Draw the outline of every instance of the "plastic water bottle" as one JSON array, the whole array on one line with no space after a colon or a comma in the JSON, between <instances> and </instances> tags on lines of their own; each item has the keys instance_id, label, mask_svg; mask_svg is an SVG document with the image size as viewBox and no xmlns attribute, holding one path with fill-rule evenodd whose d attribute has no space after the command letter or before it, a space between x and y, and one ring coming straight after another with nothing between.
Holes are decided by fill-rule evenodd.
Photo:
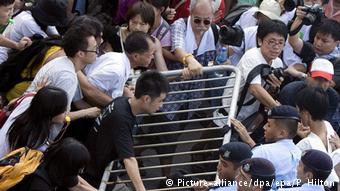
<instances>
[{"instance_id":1,"label":"plastic water bottle","mask_svg":"<svg viewBox=\"0 0 340 191\"><path fill-rule=\"evenodd\" d=\"M218 55L216 57L215 61L215 65L221 65L227 61L228 60L227 53L227 49L226 47L222 47L219 51ZM222 77L224 76L224 72L215 72L215 76L218 77Z\"/></svg>"},{"instance_id":2,"label":"plastic water bottle","mask_svg":"<svg viewBox=\"0 0 340 191\"><path fill-rule=\"evenodd\" d=\"M217 65L221 65L222 64L228 60L227 55L227 49L226 47L222 47L219 52L215 60L215 64Z\"/></svg>"}]
</instances>

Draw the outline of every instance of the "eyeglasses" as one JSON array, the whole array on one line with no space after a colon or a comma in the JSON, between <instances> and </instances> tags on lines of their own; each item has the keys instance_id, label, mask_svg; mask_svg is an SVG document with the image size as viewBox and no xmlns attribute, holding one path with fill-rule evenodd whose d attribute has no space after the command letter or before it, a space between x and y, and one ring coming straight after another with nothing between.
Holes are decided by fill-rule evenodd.
<instances>
[{"instance_id":1,"label":"eyeglasses","mask_svg":"<svg viewBox=\"0 0 340 191\"><path fill-rule=\"evenodd\" d=\"M99 46L96 46L96 50L81 50L84 52L92 52L97 54L101 53L100 52Z\"/></svg>"},{"instance_id":2,"label":"eyeglasses","mask_svg":"<svg viewBox=\"0 0 340 191\"><path fill-rule=\"evenodd\" d=\"M272 47L274 47L276 45L280 47L284 46L285 42L283 41L268 40L263 40L266 42L267 42L268 45Z\"/></svg>"},{"instance_id":3,"label":"eyeglasses","mask_svg":"<svg viewBox=\"0 0 340 191\"><path fill-rule=\"evenodd\" d=\"M196 17L195 17L193 21L194 21L195 24L199 24L203 22L204 25L210 25L211 23L211 19L204 19Z\"/></svg>"}]
</instances>

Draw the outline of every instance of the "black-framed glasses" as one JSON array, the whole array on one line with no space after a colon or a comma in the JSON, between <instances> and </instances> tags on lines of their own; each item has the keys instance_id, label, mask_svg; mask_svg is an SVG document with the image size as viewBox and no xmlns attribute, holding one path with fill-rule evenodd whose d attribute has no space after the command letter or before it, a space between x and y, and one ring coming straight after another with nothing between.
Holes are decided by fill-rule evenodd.
<instances>
[{"instance_id":1,"label":"black-framed glasses","mask_svg":"<svg viewBox=\"0 0 340 191\"><path fill-rule=\"evenodd\" d=\"M196 17L195 16L193 20L195 24L199 24L203 22L204 25L210 25L211 23L211 19L204 19Z\"/></svg>"},{"instance_id":2,"label":"black-framed glasses","mask_svg":"<svg viewBox=\"0 0 340 191\"><path fill-rule=\"evenodd\" d=\"M283 47L285 44L285 42L283 41L267 40L263 40L266 41L268 45L272 47L276 46Z\"/></svg>"},{"instance_id":3,"label":"black-framed glasses","mask_svg":"<svg viewBox=\"0 0 340 191\"><path fill-rule=\"evenodd\" d=\"M96 46L96 50L81 50L84 52L92 52L98 54L100 53L100 49L99 46Z\"/></svg>"}]
</instances>

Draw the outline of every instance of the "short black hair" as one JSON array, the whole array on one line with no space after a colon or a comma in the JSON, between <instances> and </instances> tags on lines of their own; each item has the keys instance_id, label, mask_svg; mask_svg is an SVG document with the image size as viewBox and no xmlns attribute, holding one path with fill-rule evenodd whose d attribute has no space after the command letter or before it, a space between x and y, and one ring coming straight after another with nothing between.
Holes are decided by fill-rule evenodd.
<instances>
[{"instance_id":1,"label":"short black hair","mask_svg":"<svg viewBox=\"0 0 340 191\"><path fill-rule=\"evenodd\" d=\"M135 53L139 53L141 54L146 52L149 51L150 46L149 48L148 39L150 39L153 43L155 39L148 34L140 31L136 31L128 35L128 36L126 39L124 46L125 51L129 54Z\"/></svg>"},{"instance_id":2,"label":"short black hair","mask_svg":"<svg viewBox=\"0 0 340 191\"><path fill-rule=\"evenodd\" d=\"M278 20L274 20L268 19L270 20L265 20L260 22L258 26L256 38L259 39L263 40L268 34L272 33L276 33L282 36L286 41L288 31L287 27L282 21Z\"/></svg>"},{"instance_id":3,"label":"short black hair","mask_svg":"<svg viewBox=\"0 0 340 191\"><path fill-rule=\"evenodd\" d=\"M82 169L84 169L88 164L90 160L90 154L87 148L81 143L73 138L68 137L59 142L52 144L46 151L44 155L42 166L44 166L48 174L57 186L64 186L65 184L63 178L73 177L77 177Z\"/></svg>"},{"instance_id":4,"label":"short black hair","mask_svg":"<svg viewBox=\"0 0 340 191\"><path fill-rule=\"evenodd\" d=\"M148 0L146 1L155 7L155 8L159 9L163 7L165 8L169 7L170 3L170 0Z\"/></svg>"},{"instance_id":5,"label":"short black hair","mask_svg":"<svg viewBox=\"0 0 340 191\"><path fill-rule=\"evenodd\" d=\"M82 50L86 50L88 46L88 43L87 38L92 36L95 37L96 33L96 31L91 27L90 27L83 25L74 25L66 31L61 43L63 50L64 48L65 54L69 57L74 57L78 51Z\"/></svg>"},{"instance_id":6,"label":"short black hair","mask_svg":"<svg viewBox=\"0 0 340 191\"><path fill-rule=\"evenodd\" d=\"M326 118L328 106L329 104L328 94L320 87L306 87L299 92L296 97L295 102L298 107L301 111L307 111L310 113L312 120L322 120Z\"/></svg>"},{"instance_id":7,"label":"short black hair","mask_svg":"<svg viewBox=\"0 0 340 191\"><path fill-rule=\"evenodd\" d=\"M332 37L335 41L339 41L340 39L340 25L336 20L325 18L327 19L323 19L321 24L318 30L317 29L317 33L319 33L323 35L331 35Z\"/></svg>"},{"instance_id":8,"label":"short black hair","mask_svg":"<svg viewBox=\"0 0 340 191\"><path fill-rule=\"evenodd\" d=\"M309 166L304 165L303 171L306 173L307 172L311 172L313 175L313 180L316 182L321 181L325 181L329 176L331 172L332 171L326 172L328 171L320 171L312 170L314 169L307 167ZM309 181L311 181L310 179Z\"/></svg>"},{"instance_id":9,"label":"short black hair","mask_svg":"<svg viewBox=\"0 0 340 191\"><path fill-rule=\"evenodd\" d=\"M7 6L12 4L16 1L14 0L0 0L0 6Z\"/></svg>"},{"instance_id":10,"label":"short black hair","mask_svg":"<svg viewBox=\"0 0 340 191\"><path fill-rule=\"evenodd\" d=\"M95 34L95 38L101 37L101 35L103 31L103 25L100 20L95 17L87 15L81 15L83 16L76 17L72 23L71 26L76 26L83 25L87 27L91 27L93 31Z\"/></svg>"},{"instance_id":11,"label":"short black hair","mask_svg":"<svg viewBox=\"0 0 340 191\"><path fill-rule=\"evenodd\" d=\"M103 43L105 42L110 44L113 50L117 49L116 48L120 43L120 39L118 35L117 34L119 30L119 28L118 26L106 25L104 27L103 34L102 39L103 37Z\"/></svg>"},{"instance_id":12,"label":"short black hair","mask_svg":"<svg viewBox=\"0 0 340 191\"><path fill-rule=\"evenodd\" d=\"M169 91L169 83L168 81L162 74L155 70L150 70L152 71L147 71L142 74L138 79L136 83L135 96L138 99L145 95L147 95L151 97L151 99L154 99L158 97L163 93L167 94Z\"/></svg>"},{"instance_id":13,"label":"short black hair","mask_svg":"<svg viewBox=\"0 0 340 191\"><path fill-rule=\"evenodd\" d=\"M144 22L150 25L149 33L152 28L154 24L155 18L155 13L153 7L149 4L141 1L136 3L127 11L126 18L128 22L133 18L137 16L138 15L140 15L143 21Z\"/></svg>"},{"instance_id":14,"label":"short black hair","mask_svg":"<svg viewBox=\"0 0 340 191\"><path fill-rule=\"evenodd\" d=\"M294 138L296 136L298 125L298 121L293 119L275 119L275 121L276 125L280 128L282 128L288 132L288 136L290 136L287 138Z\"/></svg>"}]
</instances>

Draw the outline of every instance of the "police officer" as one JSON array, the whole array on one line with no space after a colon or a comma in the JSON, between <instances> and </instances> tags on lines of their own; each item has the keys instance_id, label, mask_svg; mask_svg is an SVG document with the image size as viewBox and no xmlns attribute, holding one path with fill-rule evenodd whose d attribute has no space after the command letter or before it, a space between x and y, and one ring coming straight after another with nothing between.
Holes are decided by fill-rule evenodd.
<instances>
[{"instance_id":1,"label":"police officer","mask_svg":"<svg viewBox=\"0 0 340 191\"><path fill-rule=\"evenodd\" d=\"M237 176L235 177L237 184L238 188L237 191L266 191L271 190L272 183L274 182L275 178L275 170L274 166L269 160L262 158L250 158L252 159L247 159L241 162L241 167L239 168Z\"/></svg>"},{"instance_id":2,"label":"police officer","mask_svg":"<svg viewBox=\"0 0 340 191\"><path fill-rule=\"evenodd\" d=\"M276 189L277 186L286 185L284 184L292 185L297 175L296 169L301 156L301 150L294 144L293 139L296 135L299 119L299 115L297 111L294 107L286 105L280 105L282 106L277 106L268 112L268 121L264 128L264 134L265 140L267 144L260 145L253 148L253 157L265 158L271 161L275 167L276 171L276 181L272 188ZM244 126L239 122L235 120L232 120L236 130L240 132L242 131L246 131ZM248 133L241 133L241 139L247 143L252 144L247 140L251 139Z\"/></svg>"},{"instance_id":3,"label":"police officer","mask_svg":"<svg viewBox=\"0 0 340 191\"><path fill-rule=\"evenodd\" d=\"M333 164L331 159L329 155L319 150L312 149L305 151L302 155L301 160L297 168L297 172L298 178L296 182L299 183L298 187L284 188L277 190L280 191L323 191L325 190L324 186L331 187L333 186L331 182L325 181L330 174L333 168Z\"/></svg>"},{"instance_id":4,"label":"police officer","mask_svg":"<svg viewBox=\"0 0 340 191\"><path fill-rule=\"evenodd\" d=\"M251 158L252 154L250 146L242 142L230 142L225 144L220 147L218 152L219 154L219 162L217 167L217 171L219 179L219 181L213 182L207 182L204 184L194 187L194 191L223 191L228 189L236 190L236 186L234 180L239 167L241 166L241 161Z\"/></svg>"}]
</instances>

